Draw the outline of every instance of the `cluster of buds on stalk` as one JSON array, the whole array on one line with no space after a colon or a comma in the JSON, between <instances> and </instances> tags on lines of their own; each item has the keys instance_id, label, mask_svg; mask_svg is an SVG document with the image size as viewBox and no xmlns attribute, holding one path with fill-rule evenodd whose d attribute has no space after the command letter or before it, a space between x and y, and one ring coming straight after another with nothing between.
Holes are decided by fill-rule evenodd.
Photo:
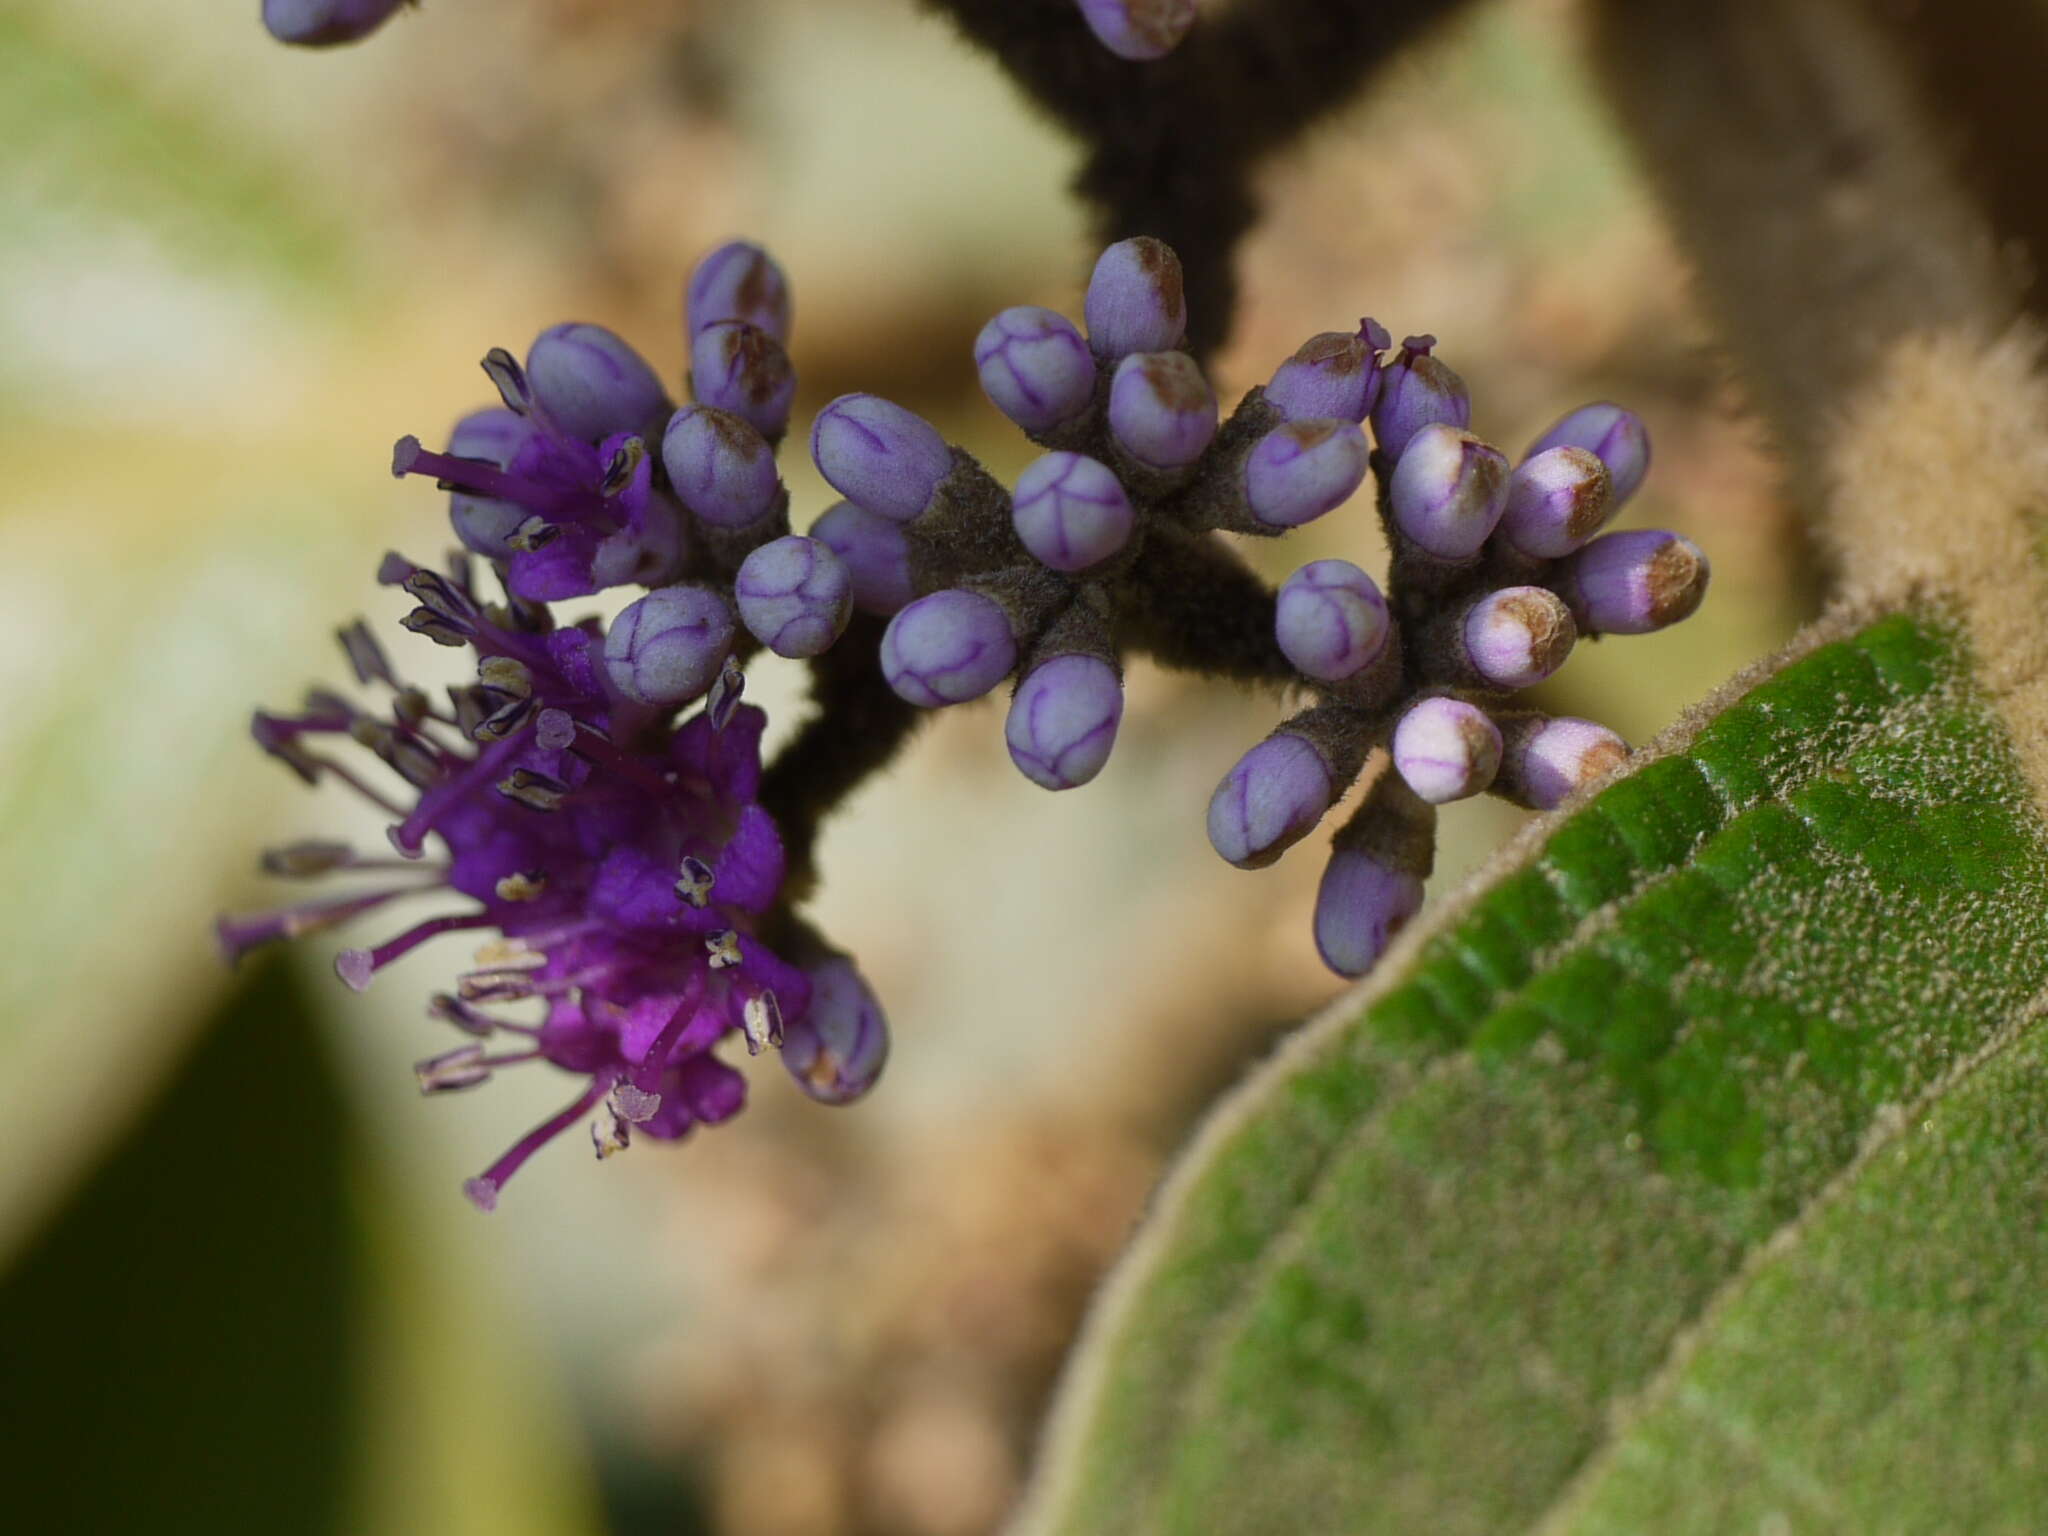
<instances>
[{"instance_id":1,"label":"cluster of buds on stalk","mask_svg":"<svg viewBox=\"0 0 2048 1536\"><path fill-rule=\"evenodd\" d=\"M1589 405L1559 420L1517 463L1469 432L1470 397L1424 335L1398 348L1376 322L1311 338L1223 421L1209 381L1181 345L1187 323L1178 258L1163 243L1140 236L1106 249L1086 290L1084 328L1042 307L1005 309L980 332L974 354L988 398L1045 451L1008 490L913 412L870 395L842 396L816 418L811 443L819 470L847 499L815 529L859 573L855 602L893 616L880 644L883 675L900 697L926 708L962 703L1015 679L1004 735L1017 768L1046 789L1074 789L1106 764L1122 717L1122 658L1134 650L1176 667L1296 689L1311 701L1238 760L1210 800L1207 831L1219 854L1242 869L1266 867L1309 832L1378 758L1372 782L1336 839L1314 916L1319 951L1340 975L1363 974L1417 908L1432 863L1436 805L1489 791L1527 807L1548 809L1622 760L1627 747L1604 726L1515 707L1514 695L1556 672L1580 637L1649 632L1690 615L1704 593L1709 567L1697 547L1674 533L1600 531L1643 480L1650 454L1641 420L1612 404ZM1371 474L1393 559L1386 589L1349 560L1316 560L1269 592L1216 533L1275 538L1348 501Z\"/></svg>"}]
</instances>

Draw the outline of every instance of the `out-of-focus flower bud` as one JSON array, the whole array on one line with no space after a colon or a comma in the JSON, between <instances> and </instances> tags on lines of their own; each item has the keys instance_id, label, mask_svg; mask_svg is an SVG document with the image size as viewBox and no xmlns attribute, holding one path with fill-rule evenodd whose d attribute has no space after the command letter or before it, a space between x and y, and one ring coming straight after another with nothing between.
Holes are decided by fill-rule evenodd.
<instances>
[{"instance_id":1,"label":"out-of-focus flower bud","mask_svg":"<svg viewBox=\"0 0 2048 1536\"><path fill-rule=\"evenodd\" d=\"M796 384L794 369L782 345L768 331L743 321L717 321L696 332L691 345L691 387L697 402L740 416L770 440L779 439L787 427Z\"/></svg>"},{"instance_id":2,"label":"out-of-focus flower bud","mask_svg":"<svg viewBox=\"0 0 2048 1536\"><path fill-rule=\"evenodd\" d=\"M802 1016L784 1026L780 1058L800 1089L815 1100L834 1105L849 1103L863 1096L879 1078L889 1053L889 1035L884 1011L850 959L836 956L806 969L812 988L810 1004Z\"/></svg>"},{"instance_id":3,"label":"out-of-focus flower bud","mask_svg":"<svg viewBox=\"0 0 2048 1536\"><path fill-rule=\"evenodd\" d=\"M1212 796L1206 821L1211 844L1227 862L1245 869L1259 869L1274 862L1320 820L1335 798L1336 787L1322 754L1307 738L1283 728L1251 748L1231 769Z\"/></svg>"},{"instance_id":4,"label":"out-of-focus flower bud","mask_svg":"<svg viewBox=\"0 0 2048 1536\"><path fill-rule=\"evenodd\" d=\"M1400 929L1421 909L1424 893L1423 881L1412 873L1392 867L1384 859L1364 850L1339 848L1332 854L1319 886L1312 927L1318 952L1333 971L1348 978L1362 975L1376 964Z\"/></svg>"},{"instance_id":5,"label":"out-of-focus flower bud","mask_svg":"<svg viewBox=\"0 0 2048 1536\"><path fill-rule=\"evenodd\" d=\"M758 328L786 347L790 336L791 306L790 289L782 269L759 245L736 240L717 248L700 260L692 272L685 290L686 334L692 340L708 326L725 321L741 321Z\"/></svg>"},{"instance_id":6,"label":"out-of-focus flower bud","mask_svg":"<svg viewBox=\"0 0 2048 1536\"><path fill-rule=\"evenodd\" d=\"M326 46L356 41L371 34L402 6L406 0L263 0L262 17L266 29L281 42L305 46Z\"/></svg>"},{"instance_id":7,"label":"out-of-focus flower bud","mask_svg":"<svg viewBox=\"0 0 2048 1536\"><path fill-rule=\"evenodd\" d=\"M617 432L643 433L668 412L670 403L657 374L628 343L607 328L586 322L556 325L541 333L529 351L525 367L528 386L537 404L558 427L575 437L594 442Z\"/></svg>"},{"instance_id":8,"label":"out-of-focus flower bud","mask_svg":"<svg viewBox=\"0 0 2048 1536\"><path fill-rule=\"evenodd\" d=\"M1090 29L1107 49L1121 58L1141 62L1162 58L1178 46L1195 22L1197 11L1195 0L1075 0Z\"/></svg>"},{"instance_id":9,"label":"out-of-focus flower bud","mask_svg":"<svg viewBox=\"0 0 2048 1536\"><path fill-rule=\"evenodd\" d=\"M881 616L894 615L914 597L907 539L900 524L849 501L840 501L820 516L811 529L811 536L832 550L849 572L853 605L863 612Z\"/></svg>"},{"instance_id":10,"label":"out-of-focus flower bud","mask_svg":"<svg viewBox=\"0 0 2048 1536\"><path fill-rule=\"evenodd\" d=\"M493 560L507 560L515 551L509 541L533 514L515 502L457 490L450 494L450 523L464 547ZM539 430L526 418L502 407L493 407L470 414L457 424L446 451L452 457L481 461L502 470L508 470L521 450Z\"/></svg>"}]
</instances>

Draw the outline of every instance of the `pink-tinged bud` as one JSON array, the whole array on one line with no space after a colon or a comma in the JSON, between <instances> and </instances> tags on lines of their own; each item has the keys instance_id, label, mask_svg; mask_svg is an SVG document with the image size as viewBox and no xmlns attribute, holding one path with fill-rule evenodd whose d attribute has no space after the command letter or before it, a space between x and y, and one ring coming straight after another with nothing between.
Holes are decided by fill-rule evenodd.
<instances>
[{"instance_id":1,"label":"pink-tinged bud","mask_svg":"<svg viewBox=\"0 0 2048 1536\"><path fill-rule=\"evenodd\" d=\"M1017 306L998 313L980 331L973 350L983 390L1002 413L1027 432L1046 432L1080 414L1092 400L1096 378L1096 360L1079 332L1067 318L1051 310L1034 306Z\"/></svg>"},{"instance_id":2,"label":"pink-tinged bud","mask_svg":"<svg viewBox=\"0 0 2048 1536\"><path fill-rule=\"evenodd\" d=\"M1505 749L1500 773L1493 787L1497 794L1533 810L1553 809L1580 788L1600 780L1627 761L1630 751L1620 735L1593 721L1568 717L1546 718L1532 717L1510 723L1504 732Z\"/></svg>"},{"instance_id":3,"label":"pink-tinged bud","mask_svg":"<svg viewBox=\"0 0 2048 1536\"><path fill-rule=\"evenodd\" d=\"M1028 552L1052 570L1079 572L1116 554L1126 545L1135 524L1135 513L1120 481L1106 465L1078 453L1054 452L1035 460L1020 476L1012 499L1014 528Z\"/></svg>"},{"instance_id":4,"label":"pink-tinged bud","mask_svg":"<svg viewBox=\"0 0 2048 1536\"><path fill-rule=\"evenodd\" d=\"M1609 519L1615 509L1610 475L1602 460L1588 449L1558 445L1526 459L1511 475L1499 531L1509 544L1524 554L1543 559L1560 558L1587 542Z\"/></svg>"},{"instance_id":5,"label":"pink-tinged bud","mask_svg":"<svg viewBox=\"0 0 2048 1536\"><path fill-rule=\"evenodd\" d=\"M1068 652L1032 669L1016 692L1006 721L1005 738L1012 760L1026 777L1048 790L1070 789L1092 780L1103 768L1113 747L1123 708L1121 681L1114 667L1100 656Z\"/></svg>"},{"instance_id":6,"label":"pink-tinged bud","mask_svg":"<svg viewBox=\"0 0 2048 1536\"><path fill-rule=\"evenodd\" d=\"M1246 504L1253 519L1268 528L1281 529L1299 526L1322 516L1347 500L1363 481L1369 467L1370 451L1363 431L1354 423L1329 418L1292 421L1263 436L1252 448L1243 471Z\"/></svg>"},{"instance_id":7,"label":"pink-tinged bud","mask_svg":"<svg viewBox=\"0 0 2048 1536\"><path fill-rule=\"evenodd\" d=\"M1084 313L1090 346L1096 356L1111 362L1133 354L1166 352L1178 347L1184 337L1187 319L1181 265L1175 252L1161 240L1141 236L1111 244L1099 257L1084 300Z\"/></svg>"},{"instance_id":8,"label":"pink-tinged bud","mask_svg":"<svg viewBox=\"0 0 2048 1536\"><path fill-rule=\"evenodd\" d=\"M1602 535L1568 558L1556 577L1556 588L1570 606L1582 634L1638 634L1656 631L1689 617L1701 603L1710 577L1710 564L1695 543L1675 533L1658 530L1630 530Z\"/></svg>"},{"instance_id":9,"label":"pink-tinged bud","mask_svg":"<svg viewBox=\"0 0 2048 1536\"><path fill-rule=\"evenodd\" d=\"M1124 59L1142 63L1163 57L1179 45L1194 23L1197 13L1195 0L1075 0L1090 30L1109 51Z\"/></svg>"},{"instance_id":10,"label":"pink-tinged bud","mask_svg":"<svg viewBox=\"0 0 2048 1536\"><path fill-rule=\"evenodd\" d=\"M1578 447L1594 453L1607 466L1611 480L1608 511L1611 516L1634 494L1648 472L1651 454L1647 430L1639 415L1606 401L1577 408L1554 424L1531 445L1527 458L1560 446Z\"/></svg>"},{"instance_id":11,"label":"pink-tinged bud","mask_svg":"<svg viewBox=\"0 0 2048 1536\"><path fill-rule=\"evenodd\" d=\"M1467 559L1478 553L1499 523L1505 504L1509 474L1505 456L1468 432L1445 424L1431 424L1416 432L1390 478L1389 497L1394 521L1404 534L1427 553L1446 559Z\"/></svg>"},{"instance_id":12,"label":"pink-tinged bud","mask_svg":"<svg viewBox=\"0 0 2048 1536\"><path fill-rule=\"evenodd\" d=\"M716 248L699 261L688 280L685 293L686 333L692 340L708 326L724 321L740 321L755 326L786 347L790 336L791 316L790 288L781 267L759 245L737 240Z\"/></svg>"},{"instance_id":13,"label":"pink-tinged bud","mask_svg":"<svg viewBox=\"0 0 2048 1536\"><path fill-rule=\"evenodd\" d=\"M1429 697L1412 706L1397 724L1391 743L1395 769L1421 801L1439 805L1478 794L1489 786L1497 773L1503 752L1503 738L1497 726L1477 706L1447 697Z\"/></svg>"},{"instance_id":14,"label":"pink-tinged bud","mask_svg":"<svg viewBox=\"0 0 2048 1536\"><path fill-rule=\"evenodd\" d=\"M1377 963L1397 934L1422 907L1424 884L1415 874L1393 868L1368 852L1341 848L1333 854L1321 880L1314 913L1314 937L1319 954L1333 971L1348 978L1363 975Z\"/></svg>"},{"instance_id":15,"label":"pink-tinged bud","mask_svg":"<svg viewBox=\"0 0 2048 1536\"><path fill-rule=\"evenodd\" d=\"M1459 631L1468 666L1480 681L1497 688L1516 689L1532 686L1553 674L1569 658L1578 634L1569 608L1555 593L1537 586L1515 586L1494 591L1477 600L1467 612Z\"/></svg>"},{"instance_id":16,"label":"pink-tinged bud","mask_svg":"<svg viewBox=\"0 0 2048 1536\"><path fill-rule=\"evenodd\" d=\"M1293 573L1280 587L1275 604L1275 639L1288 659L1303 675L1325 682L1339 682L1353 676L1377 659L1385 648L1391 629L1385 598L1369 575L1356 565L1338 558L1313 561Z\"/></svg>"},{"instance_id":17,"label":"pink-tinged bud","mask_svg":"<svg viewBox=\"0 0 2048 1536\"><path fill-rule=\"evenodd\" d=\"M1436 339L1427 335L1407 338L1395 360L1382 371L1379 394L1370 414L1378 448L1391 460L1398 462L1418 432L1435 423L1462 429L1470 425L1470 397L1459 375L1430 354Z\"/></svg>"},{"instance_id":18,"label":"pink-tinged bud","mask_svg":"<svg viewBox=\"0 0 2048 1536\"><path fill-rule=\"evenodd\" d=\"M1336 792L1328 765L1316 747L1302 736L1282 729L1251 748L1226 775L1212 797L1207 816L1208 835L1216 851L1229 863L1248 870L1267 867L1310 831L1330 807Z\"/></svg>"},{"instance_id":19,"label":"pink-tinged bud","mask_svg":"<svg viewBox=\"0 0 2048 1536\"><path fill-rule=\"evenodd\" d=\"M1109 426L1118 445L1140 464L1156 469L1176 469L1195 463L1214 439L1219 422L1215 395L1199 367L1183 352L1134 353L1123 358L1113 377L1108 404Z\"/></svg>"}]
</instances>

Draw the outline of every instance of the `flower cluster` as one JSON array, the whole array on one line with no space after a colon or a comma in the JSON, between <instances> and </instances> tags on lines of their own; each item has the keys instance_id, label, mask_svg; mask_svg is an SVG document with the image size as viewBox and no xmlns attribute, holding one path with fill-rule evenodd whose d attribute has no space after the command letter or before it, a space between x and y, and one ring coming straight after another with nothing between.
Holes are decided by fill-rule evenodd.
<instances>
[{"instance_id":1,"label":"flower cluster","mask_svg":"<svg viewBox=\"0 0 2048 1536\"><path fill-rule=\"evenodd\" d=\"M1469 432L1470 398L1424 336L1397 349L1376 322L1310 339L1224 421L1205 375L1180 346L1187 324L1178 259L1162 242L1140 237L1107 248L1086 291L1084 330L1046 308L1009 308L983 328L974 351L988 398L1046 451L1008 492L921 418L873 395L842 396L816 418L811 443L819 470L848 500L817 530L864 579L855 600L894 614L880 645L882 671L899 696L925 708L965 702L1017 678L1004 734L1018 769L1049 790L1087 783L1107 762L1122 714L1121 655L1140 649L1170 665L1294 687L1312 700L1230 769L1208 807L1208 836L1224 859L1247 870L1271 864L1320 821L1383 747L1386 763L1336 838L1314 916L1319 951L1340 975L1362 974L1416 909L1433 858L1435 805L1487 791L1545 809L1619 762L1627 748L1604 726L1511 707L1513 694L1555 673L1580 636L1651 631L1690 615L1703 595L1709 567L1697 547L1673 533L1599 531L1643 480L1650 449L1639 418L1606 403L1571 412L1516 464ZM1213 533L1276 537L1343 504L1372 473L1393 557L1387 591L1348 560L1315 560L1269 593Z\"/></svg>"},{"instance_id":2,"label":"flower cluster","mask_svg":"<svg viewBox=\"0 0 2048 1536\"><path fill-rule=\"evenodd\" d=\"M272 851L264 866L277 876L372 875L368 889L217 925L230 959L266 941L318 931L421 894L462 902L372 947L343 950L335 969L352 988L429 939L456 931L489 935L469 969L428 1010L472 1039L417 1065L426 1093L475 1087L500 1067L544 1060L582 1080L572 1101L466 1186L484 1209L537 1147L585 1116L599 1157L624 1148L635 1133L669 1141L739 1110L746 1081L715 1053L735 1033L753 1054L774 1047L801 1089L828 1104L854 1100L873 1084L887 1055L887 1027L867 984L789 911L783 834L760 802L762 711L743 702L741 660L757 642L786 655L815 655L847 622L853 577L825 545L787 534L787 497L773 465L794 382L786 353L789 297L781 272L755 247L735 243L705 258L687 289L695 404L674 410L655 372L621 339L596 325L558 325L539 336L522 364L501 349L484 360L503 403L463 419L443 453L401 440L393 471L437 479L463 550L440 572L389 555L378 576L417 603L403 625L429 640L473 653L476 673L439 703L401 678L360 620L340 636L359 683L389 696L380 711L316 690L298 715L256 714L255 740L309 782L336 779L389 815L393 858L322 840ZM606 627L593 618L562 624L547 605L627 584L651 587ZM370 752L403 790L386 791L327 750L345 740ZM479 586L479 560L491 563L500 596ZM540 1011L522 1020L502 1010L526 1002Z\"/></svg>"}]
</instances>

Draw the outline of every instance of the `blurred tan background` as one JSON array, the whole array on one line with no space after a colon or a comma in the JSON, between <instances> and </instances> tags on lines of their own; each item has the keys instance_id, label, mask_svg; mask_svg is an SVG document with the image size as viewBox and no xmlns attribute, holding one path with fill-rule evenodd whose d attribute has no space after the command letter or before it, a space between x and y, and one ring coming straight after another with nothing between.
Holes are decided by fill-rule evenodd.
<instances>
[{"instance_id":1,"label":"blurred tan background","mask_svg":"<svg viewBox=\"0 0 2048 1536\"><path fill-rule=\"evenodd\" d=\"M396 618L369 578L387 546L431 557L448 542L440 497L385 473L393 438L437 433L488 394L474 360L563 318L603 321L680 376L679 283L697 253L737 233L769 243L796 285L797 422L843 389L891 394L1011 476L1032 453L978 394L968 349L989 312L1022 301L1075 310L1091 254L1065 143L1021 108L1004 79L907 0L432 0L360 47L309 55L270 44L249 1L9 0L0 29L0 888L11 982L0 1025L0 1263L32 1248L231 988L210 946L211 913L265 899L249 871L258 847L333 827L345 808L304 792L246 741L247 709L343 674L331 630L354 612ZM354 998L325 975L333 941L303 945L358 1138L370 1318L360 1347L374 1411L333 1427L354 1448L349 1530L529 1533L705 1529L759 1536L978 1533L999 1517L1082 1303L1199 1107L1285 1026L1336 995L1307 937L1316 844L1255 877L1223 866L1202 835L1208 791L1277 706L1136 666L1119 750L1096 784L1049 797L1009 767L996 705L951 711L828 832L820 922L859 955L892 1012L896 1053L877 1093L847 1112L810 1105L768 1063L734 1126L597 1167L565 1139L524 1172L492 1218L469 1211L458 1185L560 1095L526 1073L455 1100L421 1103L408 1064L444 1043L420 1008L450 959L429 948ZM1547 693L1643 740L1802 616L1801 556L1760 446L1723 389L1667 240L1578 69L1564 0L1494 0L1269 170L1266 222L1244 252L1245 305L1216 383L1233 400L1309 334L1377 315L1398 335L1429 329L1475 392L1475 428L1515 450L1569 405L1613 396L1647 417L1657 466L1626 520L1682 528L1710 552L1716 583L1700 616L1672 634L1585 647ZM1256 555L1272 577L1324 555L1384 561L1363 501ZM1439 893L1510 832L1518 814L1486 801L1449 815ZM828 502L794 438L784 461L801 527ZM787 729L802 673L787 663L752 679ZM294 1091L285 1083L241 1127L253 1158Z\"/></svg>"}]
</instances>

